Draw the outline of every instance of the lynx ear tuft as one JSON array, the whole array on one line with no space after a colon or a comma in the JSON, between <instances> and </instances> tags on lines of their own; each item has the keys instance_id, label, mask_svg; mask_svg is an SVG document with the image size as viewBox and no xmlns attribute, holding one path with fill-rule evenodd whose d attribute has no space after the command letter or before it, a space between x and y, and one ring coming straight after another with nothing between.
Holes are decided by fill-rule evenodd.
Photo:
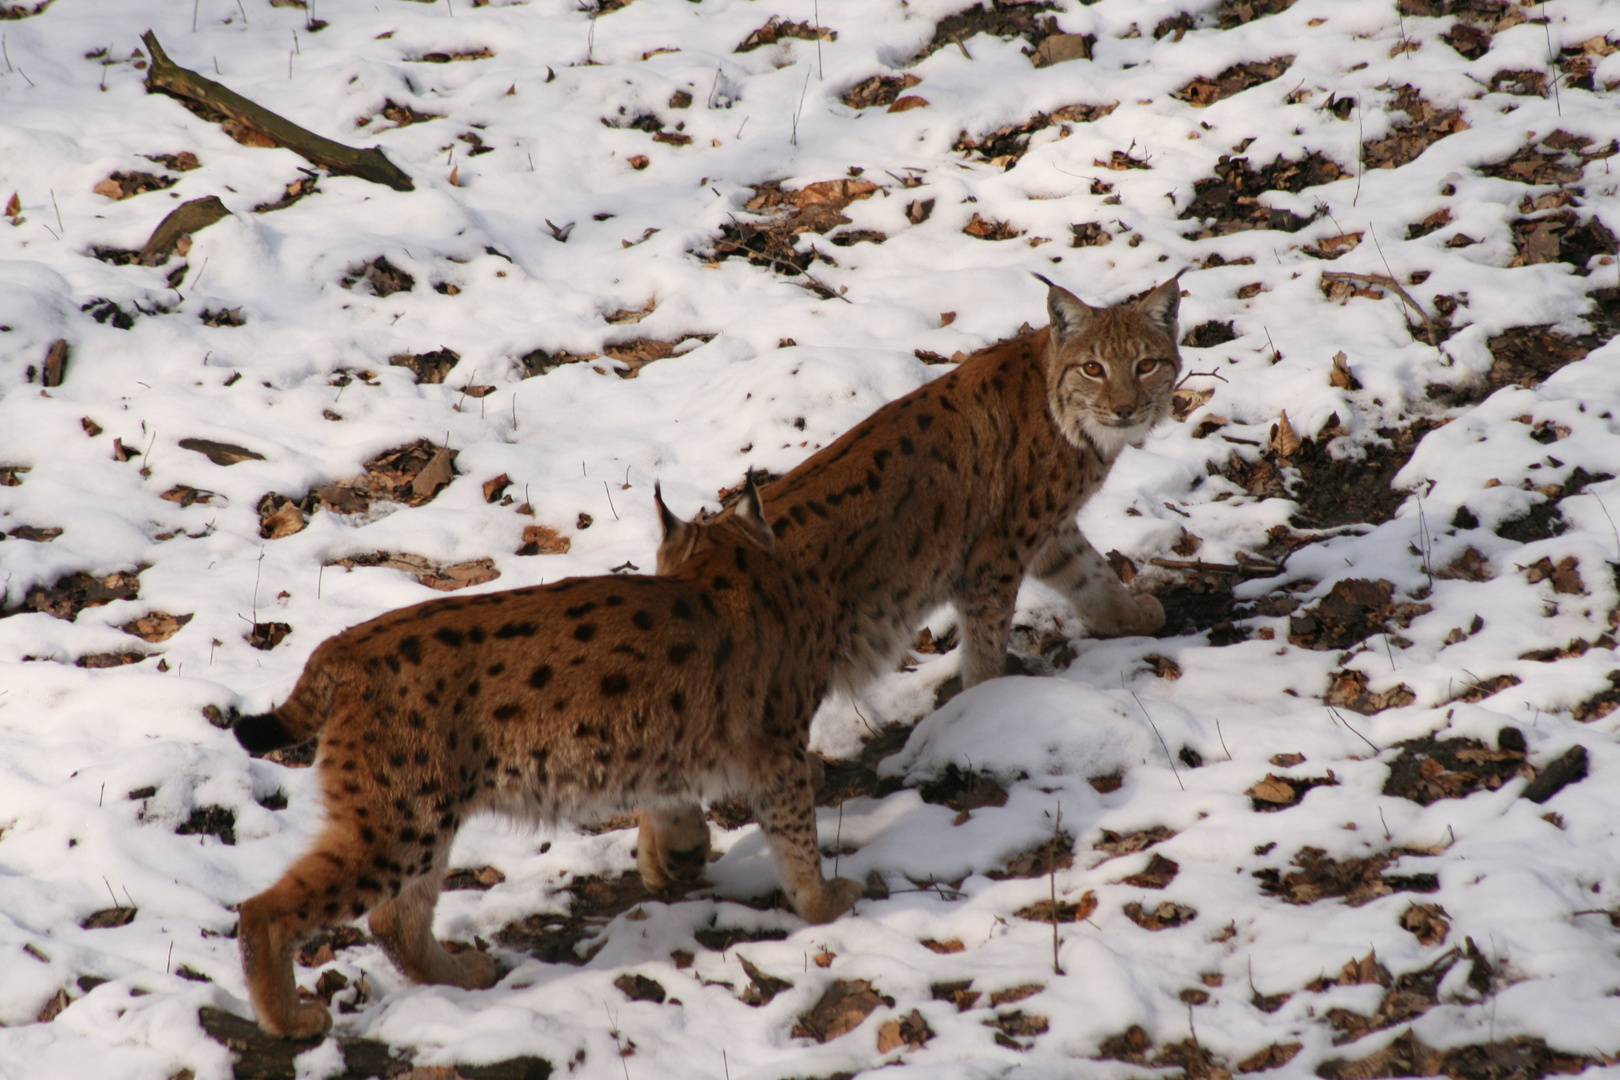
<instances>
[{"instance_id":1,"label":"lynx ear tuft","mask_svg":"<svg viewBox=\"0 0 1620 1080\"><path fill-rule=\"evenodd\" d=\"M1048 310L1054 342L1060 350L1070 341L1081 334L1093 315L1095 310L1068 291L1049 281Z\"/></svg>"},{"instance_id":2,"label":"lynx ear tuft","mask_svg":"<svg viewBox=\"0 0 1620 1080\"><path fill-rule=\"evenodd\" d=\"M1138 309L1173 338L1177 335L1177 319L1180 297L1179 280L1179 274L1154 289L1138 302Z\"/></svg>"},{"instance_id":3,"label":"lynx ear tuft","mask_svg":"<svg viewBox=\"0 0 1620 1080\"><path fill-rule=\"evenodd\" d=\"M685 528L687 523L682 520L671 512L661 497L661 482L655 481L654 495L660 521L661 531L661 542L666 543L673 537L680 535Z\"/></svg>"},{"instance_id":4,"label":"lynx ear tuft","mask_svg":"<svg viewBox=\"0 0 1620 1080\"><path fill-rule=\"evenodd\" d=\"M735 515L739 521L749 527L760 541L767 549L774 550L775 536L765 519L762 498L759 492L755 472L751 469L746 473L744 489L736 505Z\"/></svg>"}]
</instances>

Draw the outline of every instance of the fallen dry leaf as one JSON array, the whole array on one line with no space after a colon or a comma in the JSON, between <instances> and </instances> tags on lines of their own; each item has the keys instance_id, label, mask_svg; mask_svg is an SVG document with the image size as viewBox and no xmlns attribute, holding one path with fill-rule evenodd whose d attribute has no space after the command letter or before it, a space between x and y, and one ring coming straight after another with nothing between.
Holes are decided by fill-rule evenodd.
<instances>
[{"instance_id":1,"label":"fallen dry leaf","mask_svg":"<svg viewBox=\"0 0 1620 1080\"><path fill-rule=\"evenodd\" d=\"M523 543L516 553L520 555L544 555L565 554L571 549L571 539L556 530L544 525L530 525L523 529Z\"/></svg>"},{"instance_id":2,"label":"fallen dry leaf","mask_svg":"<svg viewBox=\"0 0 1620 1080\"><path fill-rule=\"evenodd\" d=\"M828 987L814 1006L798 1018L792 1029L793 1037L809 1037L820 1043L828 1042L858 1027L884 1000L868 980L837 980Z\"/></svg>"}]
</instances>

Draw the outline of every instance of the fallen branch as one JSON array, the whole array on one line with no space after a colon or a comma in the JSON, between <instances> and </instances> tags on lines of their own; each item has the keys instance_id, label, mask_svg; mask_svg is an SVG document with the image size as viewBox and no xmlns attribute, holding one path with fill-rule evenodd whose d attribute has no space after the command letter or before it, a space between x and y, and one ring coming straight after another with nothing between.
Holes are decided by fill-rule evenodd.
<instances>
[{"instance_id":1,"label":"fallen branch","mask_svg":"<svg viewBox=\"0 0 1620 1080\"><path fill-rule=\"evenodd\" d=\"M1203 573L1216 573L1239 574L1246 576L1274 576L1281 572L1281 567L1274 563L1260 560L1244 559L1240 565L1207 562L1199 560L1174 559L1156 556L1149 559L1151 565L1169 569L1188 570Z\"/></svg>"},{"instance_id":2,"label":"fallen branch","mask_svg":"<svg viewBox=\"0 0 1620 1080\"><path fill-rule=\"evenodd\" d=\"M414 190L413 181L377 148L358 149L321 137L244 98L225 87L171 61L150 30L140 36L152 59L145 79L148 93L167 93L207 119L216 120L222 116L271 145L290 149L312 163L336 174L350 175L402 191Z\"/></svg>"},{"instance_id":3,"label":"fallen branch","mask_svg":"<svg viewBox=\"0 0 1620 1080\"><path fill-rule=\"evenodd\" d=\"M1350 272L1325 271L1322 276L1324 280L1357 281L1394 291L1422 320L1428 333L1430 346L1438 348L1440 341L1439 329L1436 323L1405 289L1393 278L1381 275Z\"/></svg>"},{"instance_id":4,"label":"fallen branch","mask_svg":"<svg viewBox=\"0 0 1620 1080\"><path fill-rule=\"evenodd\" d=\"M229 215L229 211L217 196L207 196L183 203L162 220L139 253L138 260L142 266L161 266L176 252L181 240Z\"/></svg>"}]
</instances>

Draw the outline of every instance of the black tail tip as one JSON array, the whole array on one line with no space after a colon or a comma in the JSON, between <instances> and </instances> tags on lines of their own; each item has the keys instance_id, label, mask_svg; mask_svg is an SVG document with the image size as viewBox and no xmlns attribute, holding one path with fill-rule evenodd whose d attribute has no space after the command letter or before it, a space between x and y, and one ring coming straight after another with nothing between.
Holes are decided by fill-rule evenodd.
<instances>
[{"instance_id":1,"label":"black tail tip","mask_svg":"<svg viewBox=\"0 0 1620 1080\"><path fill-rule=\"evenodd\" d=\"M260 754L292 745L299 741L285 726L275 712L265 714L242 716L237 719L233 729L240 744L252 754Z\"/></svg>"}]
</instances>

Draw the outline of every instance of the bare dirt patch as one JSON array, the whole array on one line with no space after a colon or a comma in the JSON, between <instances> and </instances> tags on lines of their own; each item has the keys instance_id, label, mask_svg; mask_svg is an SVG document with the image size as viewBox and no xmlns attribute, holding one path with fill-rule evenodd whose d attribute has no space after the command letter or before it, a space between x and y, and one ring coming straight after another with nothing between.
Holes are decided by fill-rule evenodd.
<instances>
[{"instance_id":1,"label":"bare dirt patch","mask_svg":"<svg viewBox=\"0 0 1620 1080\"><path fill-rule=\"evenodd\" d=\"M1311 221L1288 210L1266 207L1258 198L1268 191L1300 192L1310 187L1331 182L1345 175L1339 166L1314 150L1296 162L1281 157L1256 170L1246 157L1221 156L1214 170L1215 176L1194 181L1194 199L1180 215L1181 219L1202 222L1202 229L1188 235L1188 239L1204 239L1252 229L1270 229L1294 233Z\"/></svg>"},{"instance_id":2,"label":"bare dirt patch","mask_svg":"<svg viewBox=\"0 0 1620 1080\"><path fill-rule=\"evenodd\" d=\"M1292 64L1293 56L1283 56L1268 60L1239 63L1227 68L1212 78L1198 77L1171 95L1200 108L1207 107L1218 101L1280 77Z\"/></svg>"}]
</instances>

